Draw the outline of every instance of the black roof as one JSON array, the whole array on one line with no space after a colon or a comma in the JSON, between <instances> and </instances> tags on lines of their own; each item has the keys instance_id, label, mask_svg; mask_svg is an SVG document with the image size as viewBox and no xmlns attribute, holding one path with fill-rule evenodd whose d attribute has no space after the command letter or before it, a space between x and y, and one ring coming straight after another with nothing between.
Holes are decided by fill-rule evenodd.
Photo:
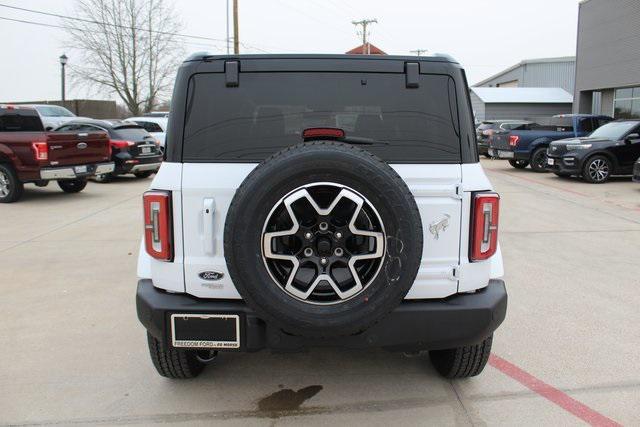
<instances>
[{"instance_id":1,"label":"black roof","mask_svg":"<svg viewBox=\"0 0 640 427\"><path fill-rule=\"evenodd\" d=\"M190 55L184 62L199 61L224 60L262 59L303 60L311 59L334 60L354 60L391 61L410 61L433 62L440 62L459 63L454 58L447 54L437 53L431 55L419 56L379 55L357 55L335 54L267 54L225 55L213 54L206 52L200 52Z\"/></svg>"}]
</instances>

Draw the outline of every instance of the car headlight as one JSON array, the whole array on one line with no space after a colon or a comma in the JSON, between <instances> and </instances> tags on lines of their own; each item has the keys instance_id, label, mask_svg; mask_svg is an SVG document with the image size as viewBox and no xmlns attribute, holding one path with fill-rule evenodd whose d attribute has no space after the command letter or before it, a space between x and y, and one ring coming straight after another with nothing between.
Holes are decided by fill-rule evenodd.
<instances>
[{"instance_id":1,"label":"car headlight","mask_svg":"<svg viewBox=\"0 0 640 427\"><path fill-rule=\"evenodd\" d=\"M568 151L575 150L581 150L588 149L592 147L592 144L570 144L565 146Z\"/></svg>"}]
</instances>

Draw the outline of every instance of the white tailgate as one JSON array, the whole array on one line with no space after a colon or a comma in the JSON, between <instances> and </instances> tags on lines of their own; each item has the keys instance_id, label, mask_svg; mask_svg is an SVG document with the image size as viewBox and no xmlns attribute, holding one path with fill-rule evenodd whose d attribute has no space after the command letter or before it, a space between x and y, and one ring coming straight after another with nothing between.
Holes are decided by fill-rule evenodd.
<instances>
[{"instance_id":1,"label":"white tailgate","mask_svg":"<svg viewBox=\"0 0 640 427\"><path fill-rule=\"evenodd\" d=\"M208 164L184 163L183 168L182 185L185 291L199 297L236 299L240 298L229 276L223 252L224 223L229 205L238 187L256 165L239 163L225 164L220 163ZM424 245L421 265L415 284L407 296L408 299L429 298L439 298L456 293L458 282L455 274L458 270L460 247L461 198L458 193L461 180L461 165L392 165L407 184L414 195L422 217ZM207 271L222 273L224 277L214 281L201 280L199 274Z\"/></svg>"}]
</instances>

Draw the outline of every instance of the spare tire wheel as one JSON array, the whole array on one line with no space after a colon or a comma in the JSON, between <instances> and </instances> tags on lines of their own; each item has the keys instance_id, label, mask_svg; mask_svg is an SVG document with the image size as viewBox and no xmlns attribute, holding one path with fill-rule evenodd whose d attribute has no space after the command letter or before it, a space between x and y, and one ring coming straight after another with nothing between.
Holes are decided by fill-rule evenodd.
<instances>
[{"instance_id":1,"label":"spare tire wheel","mask_svg":"<svg viewBox=\"0 0 640 427\"><path fill-rule=\"evenodd\" d=\"M414 282L420 263L423 243L422 224L416 203L406 184L390 166L367 151L347 144L325 141L314 141L284 149L264 161L251 172L238 189L227 213L224 236L225 257L231 278L245 302L266 321L290 334L314 337L333 337L357 333L377 322L400 304Z\"/></svg>"}]
</instances>

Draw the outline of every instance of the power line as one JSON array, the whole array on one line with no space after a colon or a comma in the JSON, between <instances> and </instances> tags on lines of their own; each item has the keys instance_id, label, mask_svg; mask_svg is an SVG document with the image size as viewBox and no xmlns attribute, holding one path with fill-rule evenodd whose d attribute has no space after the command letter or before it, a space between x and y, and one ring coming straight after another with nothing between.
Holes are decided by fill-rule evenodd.
<instances>
[{"instance_id":1,"label":"power line","mask_svg":"<svg viewBox=\"0 0 640 427\"><path fill-rule=\"evenodd\" d=\"M65 19L93 24L108 26L119 28L130 29L166 35L170 35L205 40L224 42L226 40L201 36L191 35L165 31L153 30L150 31L147 29L117 24L109 23L103 21L99 21L70 16L54 13L19 7L0 3L0 7L3 7L28 12Z\"/></svg>"},{"instance_id":2,"label":"power line","mask_svg":"<svg viewBox=\"0 0 640 427\"><path fill-rule=\"evenodd\" d=\"M83 22L98 25L114 27L118 28L131 29L152 33L188 38L211 41L222 42L228 43L225 39L213 38L209 37L185 34L174 32L151 30L123 25L116 24L65 15L26 8L0 3L0 7L1 7L48 16L55 17L67 20ZM16 19L2 18L6 20L12 20L18 22L29 23L37 25L55 27L53 28L72 29L72 27L58 26L52 24L36 23L32 21L24 21ZM239 43L245 48L259 50L257 51L268 52L263 49L243 43Z\"/></svg>"},{"instance_id":3,"label":"power line","mask_svg":"<svg viewBox=\"0 0 640 427\"><path fill-rule=\"evenodd\" d=\"M0 16L0 20L10 21L13 22L34 25L53 28L65 30L73 29L71 27L64 26L52 24L33 21L19 19L4 17ZM213 48L219 50L223 50L217 45L183 41L182 43L190 45L197 46Z\"/></svg>"}]
</instances>

